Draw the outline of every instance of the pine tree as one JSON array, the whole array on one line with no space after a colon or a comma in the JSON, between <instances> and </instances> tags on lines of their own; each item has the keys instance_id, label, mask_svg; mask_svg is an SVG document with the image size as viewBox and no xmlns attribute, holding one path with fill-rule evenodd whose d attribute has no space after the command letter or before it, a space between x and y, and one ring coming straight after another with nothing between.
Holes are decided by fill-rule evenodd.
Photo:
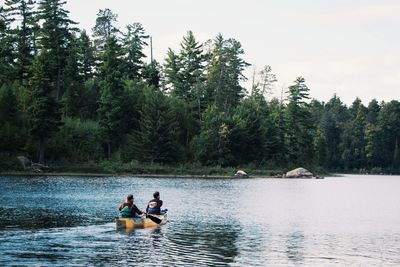
<instances>
[{"instance_id":1,"label":"pine tree","mask_svg":"<svg viewBox=\"0 0 400 267\"><path fill-rule=\"evenodd\" d=\"M97 14L96 23L92 29L94 41L95 50L98 58L104 50L107 42L110 37L116 37L117 33L119 33L119 29L114 25L117 21L118 16L109 9L107 8L103 10L101 8Z\"/></svg>"},{"instance_id":2,"label":"pine tree","mask_svg":"<svg viewBox=\"0 0 400 267\"><path fill-rule=\"evenodd\" d=\"M17 78L21 84L26 84L29 78L29 71L32 64L35 52L36 38L38 27L36 21L35 2L31 0L6 0L5 3L8 7L6 10L10 15L11 20L17 22L17 27L11 31L16 44L16 58L15 65Z\"/></svg>"},{"instance_id":3,"label":"pine tree","mask_svg":"<svg viewBox=\"0 0 400 267\"><path fill-rule=\"evenodd\" d=\"M22 138L24 131L23 132L21 113L18 107L18 103L12 87L8 85L4 85L0 87L0 151L12 153L22 148L24 144Z\"/></svg>"},{"instance_id":4,"label":"pine tree","mask_svg":"<svg viewBox=\"0 0 400 267\"><path fill-rule=\"evenodd\" d=\"M0 5L0 86L6 83L13 82L11 81L15 80L16 74L14 66L14 58L15 58L13 46L14 46L14 41L11 34L10 23L12 22L8 14L4 8Z\"/></svg>"},{"instance_id":5,"label":"pine tree","mask_svg":"<svg viewBox=\"0 0 400 267\"><path fill-rule=\"evenodd\" d=\"M40 49L46 51L50 59L45 63L50 64L46 67L51 71L51 82L55 85L56 99L58 100L62 97L61 84L63 67L65 64L65 60L67 56L67 48L72 38L72 32L77 30L70 27L76 23L68 18L69 11L62 8L67 3L62 0L40 0L38 9L39 13L39 17L42 22L42 27L40 31Z\"/></svg>"},{"instance_id":6,"label":"pine tree","mask_svg":"<svg viewBox=\"0 0 400 267\"><path fill-rule=\"evenodd\" d=\"M61 115L59 103L53 95L53 90L50 77L52 76L47 67L52 57L43 50L35 59L32 69L32 76L29 87L30 103L28 110L30 125L30 131L33 138L39 140L39 163L44 165L45 161L46 140L50 137L53 132L56 132L61 124Z\"/></svg>"},{"instance_id":7,"label":"pine tree","mask_svg":"<svg viewBox=\"0 0 400 267\"><path fill-rule=\"evenodd\" d=\"M305 83L305 79L299 76L295 81L293 85L288 88L288 102L286 113L286 136L289 158L293 163L301 163L310 162L312 159L313 151L311 131L312 125L311 117L308 109L308 105L305 101L309 99L309 89Z\"/></svg>"},{"instance_id":8,"label":"pine tree","mask_svg":"<svg viewBox=\"0 0 400 267\"><path fill-rule=\"evenodd\" d=\"M100 98L98 112L99 113L100 125L102 128L107 146L107 156L110 157L114 147L117 143L116 142L124 131L122 120L123 116L123 111L121 107L123 92L123 86L121 64L122 50L115 37L110 37L107 42L103 53L101 59L102 64L99 69L99 74Z\"/></svg>"},{"instance_id":9,"label":"pine tree","mask_svg":"<svg viewBox=\"0 0 400 267\"><path fill-rule=\"evenodd\" d=\"M125 74L126 78L134 80L138 80L142 77L142 73L144 66L143 60L146 56L143 52L144 47L147 46L146 40L150 37L144 33L146 32L143 27L140 23L134 23L127 26L127 32L124 36L122 40L123 44L123 49L125 53L124 60L126 65L125 68Z\"/></svg>"},{"instance_id":10,"label":"pine tree","mask_svg":"<svg viewBox=\"0 0 400 267\"><path fill-rule=\"evenodd\" d=\"M141 161L153 163L176 163L181 159L184 153L182 145L178 143L179 131L178 124L176 120L177 115L172 108L168 98L163 95L160 91L156 91L152 88L146 88L144 92L144 104L141 113L139 125L139 130L134 131L129 137L128 145L130 149L132 158Z\"/></svg>"},{"instance_id":11,"label":"pine tree","mask_svg":"<svg viewBox=\"0 0 400 267\"><path fill-rule=\"evenodd\" d=\"M77 59L79 74L82 78L84 82L85 82L92 78L95 66L95 61L94 48L91 41L89 36L87 35L86 31L83 30L80 34L79 38L76 41L77 50L77 54L78 58Z\"/></svg>"},{"instance_id":12,"label":"pine tree","mask_svg":"<svg viewBox=\"0 0 400 267\"><path fill-rule=\"evenodd\" d=\"M243 74L243 70L250 65L241 58L244 53L240 43L234 39L229 39L225 40L220 33L214 41L214 48L212 52L212 60L207 72L207 84L206 97L208 98L208 102L211 101L223 111L230 112L236 107L245 94L245 89L240 85L240 81L243 81L247 79Z\"/></svg>"}]
</instances>

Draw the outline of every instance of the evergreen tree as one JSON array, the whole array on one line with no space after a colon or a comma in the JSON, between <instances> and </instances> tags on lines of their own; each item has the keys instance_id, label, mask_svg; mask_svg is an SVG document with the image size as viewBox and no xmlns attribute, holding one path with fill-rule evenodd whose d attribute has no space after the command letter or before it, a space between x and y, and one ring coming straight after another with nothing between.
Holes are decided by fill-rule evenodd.
<instances>
[{"instance_id":1,"label":"evergreen tree","mask_svg":"<svg viewBox=\"0 0 400 267\"><path fill-rule=\"evenodd\" d=\"M267 65L259 72L260 81L258 81L255 85L253 81L252 95L261 95L266 99L268 94L270 94L274 85L274 83L278 81L277 80L276 75L272 73L272 69L271 66Z\"/></svg>"},{"instance_id":2,"label":"evergreen tree","mask_svg":"<svg viewBox=\"0 0 400 267\"><path fill-rule=\"evenodd\" d=\"M11 29L10 28L10 19L8 14L2 6L0 6L0 87L5 83L11 82L15 79L14 56L14 52L13 48L14 42L11 34L10 33Z\"/></svg>"},{"instance_id":3,"label":"evergreen tree","mask_svg":"<svg viewBox=\"0 0 400 267\"><path fill-rule=\"evenodd\" d=\"M288 91L289 97L289 101L286 112L286 135L288 152L290 161L294 163L302 163L311 162L313 153L312 138L311 132L312 130L312 123L308 105L305 101L309 98L309 89L305 83L305 79L299 76L295 81L294 85L290 86Z\"/></svg>"},{"instance_id":4,"label":"evergreen tree","mask_svg":"<svg viewBox=\"0 0 400 267\"><path fill-rule=\"evenodd\" d=\"M124 36L122 41L125 54L124 60L126 64L125 69L125 74L126 78L134 80L139 80L141 77L142 69L144 68L144 64L143 60L146 56L143 52L144 46L147 46L146 39L150 38L145 33L143 26L139 23L135 23L127 26L127 32Z\"/></svg>"},{"instance_id":5,"label":"evergreen tree","mask_svg":"<svg viewBox=\"0 0 400 267\"><path fill-rule=\"evenodd\" d=\"M341 166L341 156L343 152L343 147L340 145L342 138L345 125L348 119L348 113L347 108L342 102L338 96L334 95L326 104L322 115L320 120L320 128L326 142L327 156L326 161L327 167L334 170Z\"/></svg>"},{"instance_id":6,"label":"evergreen tree","mask_svg":"<svg viewBox=\"0 0 400 267\"><path fill-rule=\"evenodd\" d=\"M77 59L79 74L82 77L84 82L85 82L92 78L93 76L94 69L95 65L95 61L94 48L91 41L89 36L87 35L86 31L82 31L79 37L76 42L77 50L77 54L78 58Z\"/></svg>"},{"instance_id":7,"label":"evergreen tree","mask_svg":"<svg viewBox=\"0 0 400 267\"><path fill-rule=\"evenodd\" d=\"M29 71L33 61L35 51L36 37L35 37L38 27L36 23L36 13L34 10L35 2L31 0L6 0L5 4L9 7L5 10L9 13L11 21L17 21L17 27L11 31L16 47L16 57L15 66L17 78L21 84L26 84L29 78Z\"/></svg>"},{"instance_id":8,"label":"evergreen tree","mask_svg":"<svg viewBox=\"0 0 400 267\"><path fill-rule=\"evenodd\" d=\"M22 148L24 144L22 139L24 134L22 122L21 113L18 107L17 99L13 91L12 87L7 85L3 85L0 89L0 151L12 153Z\"/></svg>"},{"instance_id":9,"label":"evergreen tree","mask_svg":"<svg viewBox=\"0 0 400 267\"><path fill-rule=\"evenodd\" d=\"M42 51L35 59L32 69L32 77L30 81L30 86L28 87L30 91L30 105L28 109L30 124L30 131L33 138L39 141L39 163L44 164L45 160L46 140L50 137L53 132L56 132L61 124L61 114L58 102L53 95L50 76L51 76L47 67L51 56L44 51Z\"/></svg>"},{"instance_id":10,"label":"evergreen tree","mask_svg":"<svg viewBox=\"0 0 400 267\"><path fill-rule=\"evenodd\" d=\"M384 167L388 168L393 171L399 171L400 161L399 149L400 135L400 102L394 100L390 102L383 105L379 113L377 122L378 130L378 137L381 142L380 149L379 153Z\"/></svg>"},{"instance_id":11,"label":"evergreen tree","mask_svg":"<svg viewBox=\"0 0 400 267\"><path fill-rule=\"evenodd\" d=\"M365 161L365 148L366 144L365 139L366 117L367 112L366 108L362 105L361 101L358 97L353 103L349 110L350 119L346 125L342 138L341 146L343 147L342 162L346 169L359 168L364 165Z\"/></svg>"},{"instance_id":12,"label":"evergreen tree","mask_svg":"<svg viewBox=\"0 0 400 267\"><path fill-rule=\"evenodd\" d=\"M103 10L101 8L97 14L96 23L92 29L95 49L98 57L104 50L107 42L110 37L116 37L116 34L119 33L119 29L114 25L117 21L118 16L109 9L107 8Z\"/></svg>"},{"instance_id":13,"label":"evergreen tree","mask_svg":"<svg viewBox=\"0 0 400 267\"><path fill-rule=\"evenodd\" d=\"M240 81L246 80L246 77L242 74L246 67L250 65L241 58L244 53L240 43L234 39L227 39L226 41L220 33L214 41L214 48L212 52L212 60L207 72L207 85L206 96L209 104L213 103L224 111L231 112L238 104L245 94L245 89L240 86Z\"/></svg>"},{"instance_id":14,"label":"evergreen tree","mask_svg":"<svg viewBox=\"0 0 400 267\"><path fill-rule=\"evenodd\" d=\"M176 120L177 113L176 115L172 108L168 98L163 95L160 91L155 90L152 88L147 88L144 92L144 104L142 108L140 116L139 129L129 136L128 145L130 152L130 157L143 162L158 163L176 163L182 158L183 152L183 147L178 143L179 131L178 124Z\"/></svg>"},{"instance_id":15,"label":"evergreen tree","mask_svg":"<svg viewBox=\"0 0 400 267\"><path fill-rule=\"evenodd\" d=\"M100 98L98 110L101 128L102 128L107 146L107 156L111 157L113 146L117 144L116 142L124 131L122 121L123 115L123 111L121 108L121 101L122 101L124 85L122 80L123 76L121 68L121 64L122 50L115 37L110 37L107 42L103 53L101 57L102 64L99 69L99 74Z\"/></svg>"},{"instance_id":16,"label":"evergreen tree","mask_svg":"<svg viewBox=\"0 0 400 267\"><path fill-rule=\"evenodd\" d=\"M162 80L161 66L160 65L157 61L153 60L154 61L148 64L145 64L143 69L142 72L143 79L147 82L147 84L154 87L155 88L159 89L161 84Z\"/></svg>"},{"instance_id":17,"label":"evergreen tree","mask_svg":"<svg viewBox=\"0 0 400 267\"><path fill-rule=\"evenodd\" d=\"M263 97L251 97L246 99L238 106L232 119L233 120L231 133L230 137L232 154L234 157L236 164L259 163L264 161L268 156L269 148L267 144L269 120L269 113L267 104Z\"/></svg>"},{"instance_id":18,"label":"evergreen tree","mask_svg":"<svg viewBox=\"0 0 400 267\"><path fill-rule=\"evenodd\" d=\"M67 3L62 0L40 0L38 9L39 13L39 17L42 22L42 27L40 31L40 49L45 51L45 53L49 55L49 60L45 63L50 64L46 67L51 71L51 82L55 85L56 99L58 100L62 97L61 87L62 73L67 53L67 48L72 38L72 32L77 30L70 27L76 23L68 18L69 11L62 8Z\"/></svg>"},{"instance_id":19,"label":"evergreen tree","mask_svg":"<svg viewBox=\"0 0 400 267\"><path fill-rule=\"evenodd\" d=\"M166 70L166 80L170 85L172 94L189 102L194 102L196 95L194 91L195 84L201 82L204 78L203 74L204 72L204 68L203 64L205 59L202 49L202 45L197 42L192 32L193 31L188 31L187 35L183 37L180 54L176 57L170 49L167 62L165 66ZM179 82L176 80L179 79Z\"/></svg>"},{"instance_id":20,"label":"evergreen tree","mask_svg":"<svg viewBox=\"0 0 400 267\"><path fill-rule=\"evenodd\" d=\"M368 110L366 119L366 123L367 121L365 135L366 143L365 152L369 167L382 167L382 158L380 152L381 141L379 137L379 131L377 123L378 118L381 107L374 98L368 105Z\"/></svg>"},{"instance_id":21,"label":"evergreen tree","mask_svg":"<svg viewBox=\"0 0 400 267\"><path fill-rule=\"evenodd\" d=\"M63 87L66 88L63 98L65 104L64 107L64 116L79 116L79 110L83 101L82 97L84 85L84 81L82 77L79 72L78 53L78 40L74 37L69 44L67 48L67 54L64 67L62 83Z\"/></svg>"}]
</instances>

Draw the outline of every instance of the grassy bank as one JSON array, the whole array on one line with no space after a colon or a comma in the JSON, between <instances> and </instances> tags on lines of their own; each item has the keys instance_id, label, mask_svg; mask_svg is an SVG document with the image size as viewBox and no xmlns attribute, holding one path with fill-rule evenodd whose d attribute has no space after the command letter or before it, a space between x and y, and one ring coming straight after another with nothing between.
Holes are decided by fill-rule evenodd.
<instances>
[{"instance_id":1,"label":"grassy bank","mask_svg":"<svg viewBox=\"0 0 400 267\"><path fill-rule=\"evenodd\" d=\"M282 168L257 168L253 166L224 167L220 166L203 166L199 164L163 165L165 164L153 164L136 162L124 163L117 161L106 161L96 162L76 163L58 162L48 163L49 169L43 169L43 172L36 172L30 168L25 168L19 163L17 159L11 158L6 159L2 158L0 165L0 172L10 174L39 174L44 173L49 174L80 175L128 175L149 176L153 175L162 176L207 177L230 177L234 175L238 169L242 169L252 176L274 176L281 175L287 170Z\"/></svg>"}]
</instances>

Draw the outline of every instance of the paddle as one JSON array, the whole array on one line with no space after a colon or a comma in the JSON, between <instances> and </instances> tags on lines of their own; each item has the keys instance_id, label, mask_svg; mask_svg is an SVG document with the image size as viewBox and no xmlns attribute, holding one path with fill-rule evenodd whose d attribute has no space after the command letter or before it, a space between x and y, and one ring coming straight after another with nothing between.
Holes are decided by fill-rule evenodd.
<instances>
[{"instance_id":1,"label":"paddle","mask_svg":"<svg viewBox=\"0 0 400 267\"><path fill-rule=\"evenodd\" d=\"M157 224L159 224L163 221L162 220L152 215L148 214L146 214L147 219L148 218Z\"/></svg>"}]
</instances>

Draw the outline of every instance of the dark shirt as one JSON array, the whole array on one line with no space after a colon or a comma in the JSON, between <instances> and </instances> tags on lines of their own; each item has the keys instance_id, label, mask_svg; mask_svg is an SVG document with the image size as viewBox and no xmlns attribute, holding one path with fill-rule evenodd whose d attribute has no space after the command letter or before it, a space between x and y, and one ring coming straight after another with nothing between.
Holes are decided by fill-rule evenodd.
<instances>
[{"instance_id":1,"label":"dark shirt","mask_svg":"<svg viewBox=\"0 0 400 267\"><path fill-rule=\"evenodd\" d=\"M157 214L159 215L161 211L161 209L160 209L163 203L163 201L159 199L152 199L148 204L146 210L147 213L152 214ZM153 202L157 204L154 206ZM157 210L156 211L156 212L153 211Z\"/></svg>"}]
</instances>

